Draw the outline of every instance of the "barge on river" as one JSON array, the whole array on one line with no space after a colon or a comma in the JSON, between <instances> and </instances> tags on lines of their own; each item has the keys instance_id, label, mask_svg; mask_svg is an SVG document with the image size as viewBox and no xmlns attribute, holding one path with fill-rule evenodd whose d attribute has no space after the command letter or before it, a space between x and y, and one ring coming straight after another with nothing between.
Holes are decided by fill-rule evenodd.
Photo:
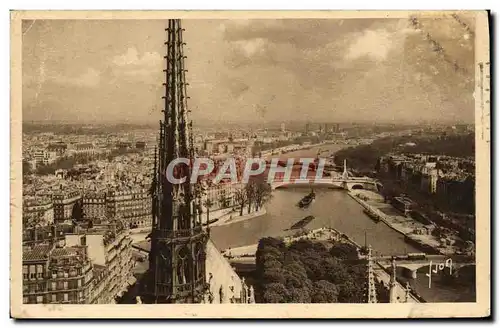
<instances>
[{"instance_id":1,"label":"barge on river","mask_svg":"<svg viewBox=\"0 0 500 328\"><path fill-rule=\"evenodd\" d=\"M313 220L316 218L313 216L307 216L299 221L293 225L291 226L290 230L302 229L303 228Z\"/></svg>"},{"instance_id":2,"label":"barge on river","mask_svg":"<svg viewBox=\"0 0 500 328\"><path fill-rule=\"evenodd\" d=\"M380 219L377 214L374 213L374 212L367 209L364 209L363 212L374 221L377 222L381 221L380 220Z\"/></svg>"},{"instance_id":3,"label":"barge on river","mask_svg":"<svg viewBox=\"0 0 500 328\"><path fill-rule=\"evenodd\" d=\"M299 207L301 208L305 208L309 206L313 201L315 199L315 195L314 191L311 191L308 195L301 199L301 200L298 204Z\"/></svg>"}]
</instances>

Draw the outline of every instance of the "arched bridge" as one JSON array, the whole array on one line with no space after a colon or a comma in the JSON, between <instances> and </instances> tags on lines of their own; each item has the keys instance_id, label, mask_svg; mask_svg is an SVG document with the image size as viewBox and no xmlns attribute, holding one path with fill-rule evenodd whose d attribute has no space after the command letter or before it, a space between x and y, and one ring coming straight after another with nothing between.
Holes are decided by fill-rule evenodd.
<instances>
[{"instance_id":1,"label":"arched bridge","mask_svg":"<svg viewBox=\"0 0 500 328\"><path fill-rule=\"evenodd\" d=\"M287 180L277 178L271 183L271 187L273 190L275 189L292 186L307 186L311 187L318 186L323 186L335 188L339 188L347 190L359 189L378 190L378 182L370 178L355 178L351 177L346 179L334 177L325 177L316 179L315 177L309 177L305 179L293 178L293 177Z\"/></svg>"},{"instance_id":2,"label":"arched bridge","mask_svg":"<svg viewBox=\"0 0 500 328\"><path fill-rule=\"evenodd\" d=\"M271 180L270 186L271 185L272 190L284 187L292 186L304 186L308 187L323 186L348 190L358 189L379 190L380 184L378 181L367 177L355 177L348 171L346 161L344 161L344 171L341 173L333 171L332 172L318 171L315 163L310 164L305 171L307 172L302 172L304 168L302 163L296 161L289 169L290 178L285 179L285 174L283 171L274 171L274 173L270 173L272 170L271 162L268 161L266 169L261 175ZM281 170L287 165L285 162L280 162ZM301 177L302 173L305 173L305 176Z\"/></svg>"},{"instance_id":3,"label":"arched bridge","mask_svg":"<svg viewBox=\"0 0 500 328\"><path fill-rule=\"evenodd\" d=\"M420 258L414 258L408 254L404 256L396 256L395 261L396 267L403 268L410 272L412 277L416 279L416 272L422 268L432 266L430 269L436 272L446 270L452 274L459 271L462 268L468 266L475 266L475 261L474 257L465 255L452 255L448 256L444 255L427 255ZM386 256L382 257L378 257L374 258L380 265L387 269L389 269L392 265L392 256Z\"/></svg>"}]
</instances>

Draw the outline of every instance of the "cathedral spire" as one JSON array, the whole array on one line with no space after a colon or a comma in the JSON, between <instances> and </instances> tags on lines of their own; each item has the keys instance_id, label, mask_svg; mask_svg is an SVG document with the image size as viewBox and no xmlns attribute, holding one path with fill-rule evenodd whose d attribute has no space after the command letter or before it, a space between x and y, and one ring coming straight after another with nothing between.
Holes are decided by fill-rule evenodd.
<instances>
[{"instance_id":1,"label":"cathedral spire","mask_svg":"<svg viewBox=\"0 0 500 328\"><path fill-rule=\"evenodd\" d=\"M185 58L183 48L183 30L179 19L168 20L168 26L165 30L167 35L165 62L165 80L163 84L165 88L163 118L160 122L159 145L157 161L155 153L155 168L153 180L153 226L151 236L150 264L145 285L144 298L145 303L198 303L202 301L207 287L205 272L206 247L208 236L200 221L196 217L196 206L199 196L198 188L190 184L191 165L187 164L179 164L174 167L174 174L177 179L185 178L183 183L174 183L167 179L167 169L174 160L181 158L193 160L194 156L192 130L192 122L188 123L187 90L184 63Z\"/></svg>"}]
</instances>

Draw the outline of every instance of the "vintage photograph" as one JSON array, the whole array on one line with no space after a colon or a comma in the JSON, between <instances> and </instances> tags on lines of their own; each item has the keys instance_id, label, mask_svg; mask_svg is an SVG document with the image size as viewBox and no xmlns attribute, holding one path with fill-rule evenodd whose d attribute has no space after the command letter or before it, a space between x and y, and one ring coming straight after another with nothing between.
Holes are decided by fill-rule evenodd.
<instances>
[{"instance_id":1,"label":"vintage photograph","mask_svg":"<svg viewBox=\"0 0 500 328\"><path fill-rule=\"evenodd\" d=\"M12 211L12 293L26 313L37 304L53 311L74 304L108 304L118 313L147 304L244 304L250 306L283 303L330 304L405 303L433 308L478 304L481 291L485 316L489 307L489 153L489 69L488 34L479 53L478 34L488 32L486 13L472 11L350 14L285 17L260 15L187 16L173 14L146 18L123 15L86 16L22 12L13 22L13 41L13 52L18 51L12 88L17 87L17 119L12 118L12 153L16 211ZM107 315L90 310L94 317ZM483 203L475 203L481 191Z\"/></svg>"}]
</instances>

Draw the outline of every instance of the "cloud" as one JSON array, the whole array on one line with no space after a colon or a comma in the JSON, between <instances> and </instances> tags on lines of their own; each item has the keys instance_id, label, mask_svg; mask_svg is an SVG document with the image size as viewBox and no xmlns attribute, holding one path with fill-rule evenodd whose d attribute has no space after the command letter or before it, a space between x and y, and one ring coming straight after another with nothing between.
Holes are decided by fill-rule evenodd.
<instances>
[{"instance_id":1,"label":"cloud","mask_svg":"<svg viewBox=\"0 0 500 328\"><path fill-rule=\"evenodd\" d=\"M392 48L393 44L391 36L387 30L366 30L362 33L360 33L358 37L354 39L347 51L346 55L346 59L351 60L357 59L366 56L370 57L374 60L379 61L384 61Z\"/></svg>"},{"instance_id":2,"label":"cloud","mask_svg":"<svg viewBox=\"0 0 500 328\"><path fill-rule=\"evenodd\" d=\"M462 117L469 117L473 111L464 110L471 106L470 87L460 83L462 77L432 52L427 41L421 38L428 32L416 31L407 19L377 20L346 19L342 20L276 20L271 23L266 20L224 22L219 30L227 48L223 54L226 67L221 67L225 74L220 74L218 85L228 90L230 95L235 96L242 113L246 103L258 104L267 108L266 119L279 119L288 110L293 108L297 117L313 116L333 120L358 119L372 115L373 110L381 111L376 115L382 120L407 119L417 112L428 118L444 117L437 108L445 108L442 112L455 113ZM467 55L473 53L465 44L471 42L463 37L464 33L456 22L431 19L423 25L435 36L460 64L465 66ZM266 101L270 95L286 95L277 97L271 104Z\"/></svg>"},{"instance_id":3,"label":"cloud","mask_svg":"<svg viewBox=\"0 0 500 328\"><path fill-rule=\"evenodd\" d=\"M163 58L158 52L145 52L141 55L136 48L132 47L125 52L112 58L112 73L116 80L139 81L150 84L153 83L157 83L157 80L162 76Z\"/></svg>"},{"instance_id":4,"label":"cloud","mask_svg":"<svg viewBox=\"0 0 500 328\"><path fill-rule=\"evenodd\" d=\"M333 20L328 19L238 20L186 20L185 48L187 76L193 119L246 120L282 120L293 112L293 118L314 120L347 121L367 119L392 120L408 120L418 116L426 119L456 117L473 119L473 101L472 97L474 70L474 34L466 34L466 28L452 19L422 19L422 28L418 31L405 19L355 19ZM98 23L90 30L88 24L68 23L71 28L79 28L78 32L67 28L51 27L51 32L39 32L41 25L38 21L24 37L33 39L31 43L23 42L23 105L38 96L29 114L41 117L48 115L39 108L61 107L55 116L68 117L69 108L78 107L81 117L112 117L145 119L143 109L162 106L163 58L164 23L149 22L140 30L137 22L120 21L112 23ZM427 32L446 50L447 60L434 51L426 38ZM70 44L64 32L82 37ZM106 111L98 111L99 106L105 106ZM82 46L93 51L82 52ZM455 61L462 70L455 70Z\"/></svg>"},{"instance_id":5,"label":"cloud","mask_svg":"<svg viewBox=\"0 0 500 328\"><path fill-rule=\"evenodd\" d=\"M161 65L162 56L156 52L145 52L142 56L138 53L137 49L132 47L133 48L128 48L124 54L116 56L111 61L116 65L123 68L128 68L132 67L136 69L137 67L150 68L154 67L155 69Z\"/></svg>"},{"instance_id":6,"label":"cloud","mask_svg":"<svg viewBox=\"0 0 500 328\"><path fill-rule=\"evenodd\" d=\"M247 57L251 57L257 54L264 52L267 42L268 41L262 38L256 38L254 39L246 40L234 41L233 44Z\"/></svg>"},{"instance_id":7,"label":"cloud","mask_svg":"<svg viewBox=\"0 0 500 328\"><path fill-rule=\"evenodd\" d=\"M70 77L59 75L57 75L51 78L52 81L59 84L70 85L81 87L87 87L91 88L99 85L101 80L101 76L100 72L93 68L88 68L86 72L77 77Z\"/></svg>"}]
</instances>

